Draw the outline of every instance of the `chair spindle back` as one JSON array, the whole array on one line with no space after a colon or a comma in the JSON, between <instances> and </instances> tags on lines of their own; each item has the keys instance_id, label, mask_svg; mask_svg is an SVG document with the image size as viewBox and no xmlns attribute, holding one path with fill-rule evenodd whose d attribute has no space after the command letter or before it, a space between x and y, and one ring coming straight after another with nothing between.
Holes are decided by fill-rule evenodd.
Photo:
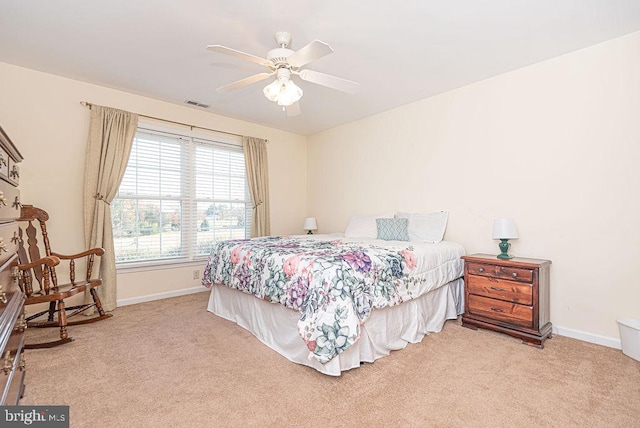
<instances>
[{"instance_id":1,"label":"chair spindle back","mask_svg":"<svg viewBox=\"0 0 640 428\"><path fill-rule=\"evenodd\" d=\"M24 265L35 261L47 256L51 256L51 250L46 225L49 216L44 210L28 205L22 205L21 212L21 216L18 220L19 224L18 238L19 236L18 255L20 263ZM57 278L55 268L51 267L44 267L40 264L23 273L23 278L22 283L25 294L29 296L34 293L41 293L48 294L51 286L57 286ZM41 251L41 246L45 250L43 255ZM34 285L38 286L34 291L33 287ZM37 282L34 284L34 278Z\"/></svg>"}]
</instances>

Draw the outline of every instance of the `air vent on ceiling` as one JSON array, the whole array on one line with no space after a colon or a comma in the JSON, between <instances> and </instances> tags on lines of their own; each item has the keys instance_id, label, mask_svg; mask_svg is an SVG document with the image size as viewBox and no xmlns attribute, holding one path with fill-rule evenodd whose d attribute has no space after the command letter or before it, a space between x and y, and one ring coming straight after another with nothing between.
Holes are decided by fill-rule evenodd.
<instances>
[{"instance_id":1,"label":"air vent on ceiling","mask_svg":"<svg viewBox=\"0 0 640 428\"><path fill-rule=\"evenodd\" d=\"M209 108L210 106L196 101L190 100L186 100L185 103L191 105L203 108Z\"/></svg>"}]
</instances>

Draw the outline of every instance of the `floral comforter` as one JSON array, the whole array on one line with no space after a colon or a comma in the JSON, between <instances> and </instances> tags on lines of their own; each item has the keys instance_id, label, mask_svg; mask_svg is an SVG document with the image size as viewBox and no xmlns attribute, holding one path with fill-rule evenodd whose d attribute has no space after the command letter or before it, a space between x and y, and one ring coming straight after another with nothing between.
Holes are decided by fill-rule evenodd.
<instances>
[{"instance_id":1,"label":"floral comforter","mask_svg":"<svg viewBox=\"0 0 640 428\"><path fill-rule=\"evenodd\" d=\"M301 313L297 330L313 356L323 364L359 340L361 325L368 319L372 309L397 305L462 276L462 263L459 257L465 253L459 244L443 258L440 251L435 261L420 253L408 242L406 246L389 245L384 241L356 242L345 239L325 240L299 237L270 237L218 242L213 249L203 275L203 285L222 284L254 295L259 298L284 305ZM442 244L454 244L443 242L439 244L416 244L433 248Z\"/></svg>"}]
</instances>

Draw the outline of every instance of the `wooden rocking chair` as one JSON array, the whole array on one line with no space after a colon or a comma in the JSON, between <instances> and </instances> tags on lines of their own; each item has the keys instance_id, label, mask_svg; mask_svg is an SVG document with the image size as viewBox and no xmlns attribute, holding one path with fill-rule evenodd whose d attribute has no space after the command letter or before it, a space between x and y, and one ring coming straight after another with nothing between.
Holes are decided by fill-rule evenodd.
<instances>
[{"instance_id":1,"label":"wooden rocking chair","mask_svg":"<svg viewBox=\"0 0 640 428\"><path fill-rule=\"evenodd\" d=\"M27 327L59 327L61 339L48 342L24 345L26 349L54 347L75 340L67 334L67 326L90 323L112 317L112 314L105 313L95 287L102 285L102 279L91 279L95 256L101 256L105 253L103 248L94 248L74 255L65 255L51 251L46 225L49 215L43 210L30 205L21 205L20 227L18 233L19 283L26 296L25 305L49 303L48 309L26 316ZM69 260L69 283L59 285L55 267L65 260ZM66 307L65 300L73 296L84 293L88 289L93 302ZM86 275L84 280L76 280L76 260L86 260ZM97 315L78 317L90 308L97 309ZM44 255L40 250L38 241L39 237L44 250ZM47 319L38 319L47 313ZM53 318L57 312L57 321ZM37 222L39 227L33 225Z\"/></svg>"}]
</instances>

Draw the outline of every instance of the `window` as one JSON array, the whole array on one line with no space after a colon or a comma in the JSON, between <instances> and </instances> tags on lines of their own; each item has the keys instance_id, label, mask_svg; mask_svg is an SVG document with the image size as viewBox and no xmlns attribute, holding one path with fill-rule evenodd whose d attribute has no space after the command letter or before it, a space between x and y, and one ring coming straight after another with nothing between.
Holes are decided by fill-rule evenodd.
<instances>
[{"instance_id":1,"label":"window","mask_svg":"<svg viewBox=\"0 0 640 428\"><path fill-rule=\"evenodd\" d=\"M214 141L187 135L178 135L139 128L135 136L127 168L118 192L111 205L116 261L119 265L157 261L189 261L208 256L214 242L225 239L245 238L250 235L252 206L247 186L244 157L240 142Z\"/></svg>"}]
</instances>

